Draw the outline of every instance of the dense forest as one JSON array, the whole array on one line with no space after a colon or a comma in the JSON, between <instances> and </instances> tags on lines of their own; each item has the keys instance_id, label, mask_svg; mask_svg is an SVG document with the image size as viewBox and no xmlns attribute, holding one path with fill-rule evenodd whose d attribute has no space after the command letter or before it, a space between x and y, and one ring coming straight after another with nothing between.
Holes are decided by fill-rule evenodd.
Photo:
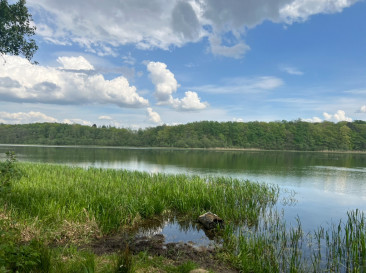
<instances>
[{"instance_id":1,"label":"dense forest","mask_svg":"<svg viewBox=\"0 0 366 273\"><path fill-rule=\"evenodd\" d=\"M224 122L204 121L172 126L165 125L137 130L123 128L88 126L53 123L41 123L17 125L0 124L0 144L34 144L57 145L92 145L115 146L157 147L208 148L253 148L275 150L306 150L310 151L329 150L351 150L366 151L366 121L343 122L335 123L330 122L312 123L297 120L295 121L261 122Z\"/></svg>"}]
</instances>

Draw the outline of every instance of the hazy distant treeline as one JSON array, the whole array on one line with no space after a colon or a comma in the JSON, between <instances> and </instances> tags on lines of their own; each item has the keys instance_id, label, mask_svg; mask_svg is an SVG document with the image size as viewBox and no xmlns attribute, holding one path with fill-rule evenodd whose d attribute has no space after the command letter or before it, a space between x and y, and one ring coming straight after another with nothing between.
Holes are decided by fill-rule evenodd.
<instances>
[{"instance_id":1,"label":"hazy distant treeline","mask_svg":"<svg viewBox=\"0 0 366 273\"><path fill-rule=\"evenodd\" d=\"M173 126L164 125L145 129L135 130L122 128L73 125L53 123L41 123L17 125L0 124L0 144L36 144L59 145L104 145L109 146L174 147L211 148L219 147L226 148L254 148L278 150L366 150L366 122L362 121L331 123L333 122L311 123L298 120L296 121L264 122L221 122L205 121Z\"/></svg>"}]
</instances>

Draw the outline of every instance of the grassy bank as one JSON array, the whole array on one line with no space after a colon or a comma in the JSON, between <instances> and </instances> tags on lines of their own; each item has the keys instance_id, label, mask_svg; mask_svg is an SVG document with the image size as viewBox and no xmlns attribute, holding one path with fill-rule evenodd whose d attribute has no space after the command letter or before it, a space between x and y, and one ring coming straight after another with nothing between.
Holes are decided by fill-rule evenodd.
<instances>
[{"instance_id":1,"label":"grassy bank","mask_svg":"<svg viewBox=\"0 0 366 273\"><path fill-rule=\"evenodd\" d=\"M0 210L2 229L10 231L3 236L3 240L8 241L5 237L12 233L15 249L24 243L37 253L44 251L48 252L51 245L76 246L112 233L117 233L127 227L137 224L145 219L164 214L183 215L193 221L203 212L212 211L224 218L228 223L253 225L258 222L259 216L266 208L277 202L278 188L245 181L220 178L205 179L198 177L191 177L183 175L171 175L153 174L120 170L94 169L86 169L44 164L16 163L16 169L21 174L18 178L14 177L7 186L2 188L0 200ZM86 254L82 254L88 257L80 257L80 261L91 258ZM43 244L27 244L35 240ZM52 250L53 255L59 256L56 250Z\"/></svg>"},{"instance_id":2,"label":"grassy bank","mask_svg":"<svg viewBox=\"0 0 366 273\"><path fill-rule=\"evenodd\" d=\"M239 272L366 272L366 223L364 214L360 211L350 212L346 220L326 228L319 228L310 233L305 234L302 230L300 220L295 227L288 227L281 216L276 211L269 209L277 202L279 188L262 184L223 178L204 178L181 175L171 175L153 174L120 170L86 169L44 164L18 163L9 161L0 167L0 272L180 272L187 272L199 266L189 259L200 252L192 252L180 260L180 251L157 255L149 250L130 253L127 248L120 248L112 253L95 253L91 247L109 236L115 236L122 233L132 226L143 224L145 220L164 215L179 215L193 222L202 212L211 211L221 216L226 222L225 228L222 232L222 245L209 257ZM218 272L234 272L232 271L214 270Z\"/></svg>"}]
</instances>

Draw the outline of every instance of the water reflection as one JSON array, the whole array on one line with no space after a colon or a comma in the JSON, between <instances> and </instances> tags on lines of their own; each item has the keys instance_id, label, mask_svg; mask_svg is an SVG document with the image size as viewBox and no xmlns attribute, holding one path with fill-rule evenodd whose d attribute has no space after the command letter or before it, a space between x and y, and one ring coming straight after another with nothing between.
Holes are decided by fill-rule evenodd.
<instances>
[{"instance_id":1,"label":"water reflection","mask_svg":"<svg viewBox=\"0 0 366 273\"><path fill-rule=\"evenodd\" d=\"M170 217L166 218L160 217L162 218L156 218L144 221L139 225L135 235L140 236L146 236L151 237L157 234L163 234L165 243L179 242L186 243L191 243L197 246L207 246L211 245L215 242L215 238L213 232L208 231L201 227L198 223L187 220L180 220L175 217Z\"/></svg>"}]
</instances>

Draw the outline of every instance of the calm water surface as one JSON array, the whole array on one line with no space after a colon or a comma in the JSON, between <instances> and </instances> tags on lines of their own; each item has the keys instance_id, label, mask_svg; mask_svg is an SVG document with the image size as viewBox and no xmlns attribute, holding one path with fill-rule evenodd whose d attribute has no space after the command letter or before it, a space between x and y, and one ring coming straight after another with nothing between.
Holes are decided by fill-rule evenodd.
<instances>
[{"instance_id":1,"label":"calm water surface","mask_svg":"<svg viewBox=\"0 0 366 273\"><path fill-rule=\"evenodd\" d=\"M299 216L304 230L311 230L320 225L326 225L332 221L338 222L338 220L346 216L347 211L357 208L366 212L366 154L317 153L309 152L216 151L155 149L135 149L80 147L54 147L12 146L0 145L0 156L4 158L4 153L10 149L16 152L18 160L23 161L55 163L77 166L134 170L150 172L179 173L206 176L226 176L279 185L283 191L278 208L283 209L287 221L292 222ZM290 197L294 192L297 203L285 206L282 197Z\"/></svg>"}]
</instances>

